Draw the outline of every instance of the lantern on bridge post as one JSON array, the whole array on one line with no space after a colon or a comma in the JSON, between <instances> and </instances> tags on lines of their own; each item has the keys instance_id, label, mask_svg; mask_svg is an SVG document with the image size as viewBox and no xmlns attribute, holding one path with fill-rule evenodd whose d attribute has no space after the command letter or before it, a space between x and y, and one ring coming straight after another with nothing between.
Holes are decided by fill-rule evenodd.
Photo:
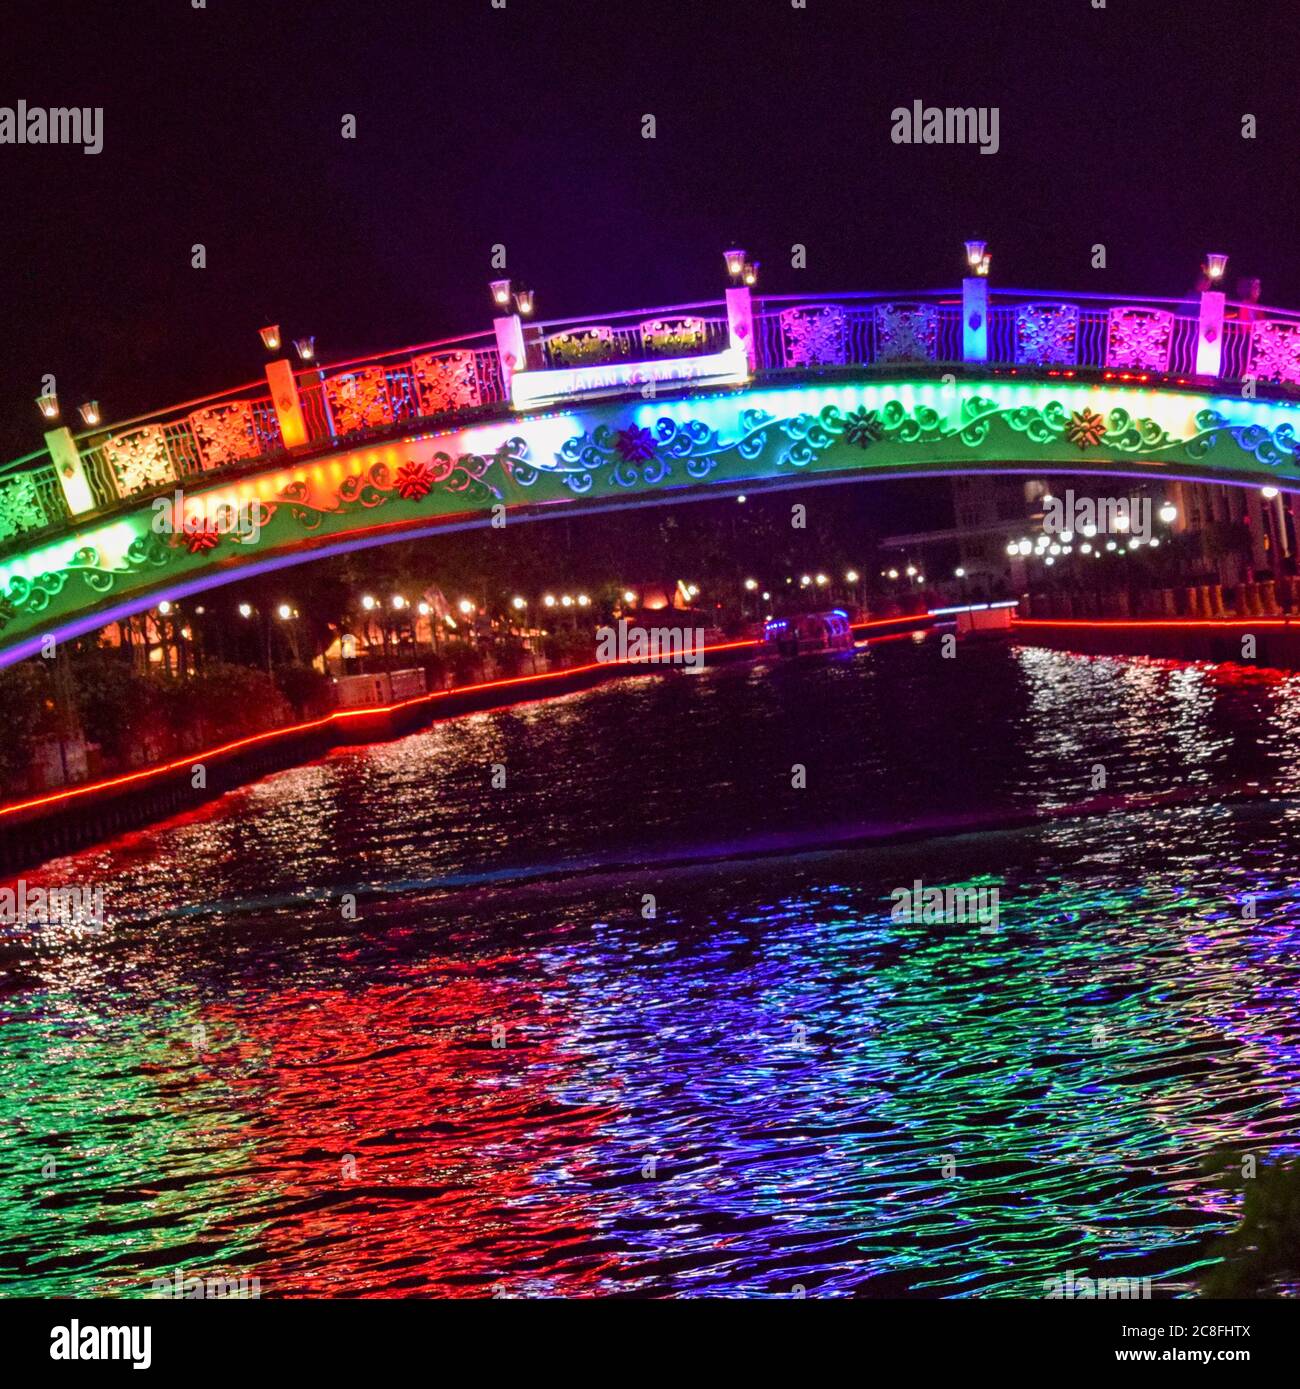
<instances>
[{"instance_id":1,"label":"lantern on bridge post","mask_svg":"<svg viewBox=\"0 0 1300 1389\"><path fill-rule=\"evenodd\" d=\"M991 260L983 240L969 240L965 244L968 273L962 282L962 349L964 361L984 363L988 360L988 278Z\"/></svg>"},{"instance_id":2,"label":"lantern on bridge post","mask_svg":"<svg viewBox=\"0 0 1300 1389\"><path fill-rule=\"evenodd\" d=\"M757 366L757 345L754 330L754 321L751 288L757 281L758 262L750 262L743 249L733 248L724 253L728 274L732 281L726 290L726 302L730 347L744 349L749 372L753 372Z\"/></svg>"},{"instance_id":3,"label":"lantern on bridge post","mask_svg":"<svg viewBox=\"0 0 1300 1389\"><path fill-rule=\"evenodd\" d=\"M291 364L287 358L279 357L266 363L265 371L285 448L292 449L307 442L308 433L299 398L296 382ZM271 324L258 331L267 352L280 351L282 346L279 324Z\"/></svg>"},{"instance_id":4,"label":"lantern on bridge post","mask_svg":"<svg viewBox=\"0 0 1300 1389\"><path fill-rule=\"evenodd\" d=\"M1211 253L1205 257L1202 282L1212 287L1200 291L1199 315L1196 360L1196 376L1218 379L1222 363L1222 343L1226 296L1224 292L1214 287L1221 284L1228 260L1227 254Z\"/></svg>"},{"instance_id":5,"label":"lantern on bridge post","mask_svg":"<svg viewBox=\"0 0 1300 1389\"><path fill-rule=\"evenodd\" d=\"M494 303L501 312L493 321L503 385L507 399L511 398L511 385L514 374L527 369L527 349L520 311L510 312L513 285L510 279L491 281L490 287ZM529 314L533 307L533 291L524 291Z\"/></svg>"}]
</instances>

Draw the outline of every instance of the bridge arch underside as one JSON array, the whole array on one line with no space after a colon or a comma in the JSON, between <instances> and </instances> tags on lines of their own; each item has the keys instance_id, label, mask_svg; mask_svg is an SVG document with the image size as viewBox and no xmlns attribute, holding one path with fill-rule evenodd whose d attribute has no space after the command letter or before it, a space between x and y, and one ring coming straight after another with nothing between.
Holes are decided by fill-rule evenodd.
<instances>
[{"instance_id":1,"label":"bridge arch underside","mask_svg":"<svg viewBox=\"0 0 1300 1389\"><path fill-rule=\"evenodd\" d=\"M795 383L592 402L286 461L231 481L198 481L183 496L193 530L160 529L159 499L147 498L118 514L75 522L64 535L0 557L0 667L38 652L44 638L78 636L150 607L261 573L354 549L474 526L501 525L503 541L516 521L826 483L977 472L1106 475L1137 480L1180 479L1300 490L1296 405L1182 390L1010 377L882 380L862 374L831 374Z\"/></svg>"}]
</instances>

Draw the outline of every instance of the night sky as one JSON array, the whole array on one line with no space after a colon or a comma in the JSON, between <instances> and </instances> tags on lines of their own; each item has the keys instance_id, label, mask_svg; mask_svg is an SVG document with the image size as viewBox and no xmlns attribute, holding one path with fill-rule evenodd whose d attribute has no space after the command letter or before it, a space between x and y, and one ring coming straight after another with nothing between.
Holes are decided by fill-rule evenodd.
<instances>
[{"instance_id":1,"label":"night sky","mask_svg":"<svg viewBox=\"0 0 1300 1389\"><path fill-rule=\"evenodd\" d=\"M541 318L720 297L723 247L736 241L763 261L762 287L772 292L933 287L958 282L963 237L989 239L995 286L1185 294L1207 249L1232 253L1228 276L1260 275L1266 303L1300 305L1294 189L1300 145L1300 4L1206 6L1182 0L1038 0L1034 3L843 0L660 0L510 0L502 11L486 0L311 0L132 1L128 4L47 3L5 13L0 104L103 106L104 151L0 145L0 282L6 329L0 351L0 451L9 458L41 444L34 399L42 372L54 372L67 410L95 395L110 421L255 379L264 360L256 328L279 320L288 336L314 332L325 361L489 327L490 246L506 245L511 275L535 286ZM1001 150L892 144L890 110L920 99L931 105L998 106ZM789 268L794 242L807 245L808 269ZM1107 245L1108 269L1089 267L1093 243ZM207 246L207 269L190 268L192 244ZM1241 138L1243 114L1258 117L1257 139ZM340 138L344 113L356 115L357 139ZM657 139L640 137L644 114L656 115Z\"/></svg>"}]
</instances>

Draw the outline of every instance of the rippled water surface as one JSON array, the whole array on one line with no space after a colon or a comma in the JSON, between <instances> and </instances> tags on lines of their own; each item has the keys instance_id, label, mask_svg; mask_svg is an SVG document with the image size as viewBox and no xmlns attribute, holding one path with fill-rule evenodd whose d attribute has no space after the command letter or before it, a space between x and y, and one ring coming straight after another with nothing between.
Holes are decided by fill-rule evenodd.
<instances>
[{"instance_id":1,"label":"rippled water surface","mask_svg":"<svg viewBox=\"0 0 1300 1389\"><path fill-rule=\"evenodd\" d=\"M345 751L28 875L29 883L104 883L110 924L100 936L7 932L0 999L0 1289L12 1294L145 1294L158 1276L258 1276L262 1296L709 1294L1034 1295L1064 1273L1152 1278L1155 1296L1191 1292L1210 1237L1234 1223L1235 1199L1206 1161L1217 1150L1292 1153L1300 1098L1300 928L1291 891L1300 838L1300 681L1271 674L987 647L944 662L934 644L886 643L846 660L624 680L584 694L451 721L397 743ZM999 889L999 927L892 920L892 890L917 881ZM1171 791L1167 805L1126 800Z\"/></svg>"}]
</instances>

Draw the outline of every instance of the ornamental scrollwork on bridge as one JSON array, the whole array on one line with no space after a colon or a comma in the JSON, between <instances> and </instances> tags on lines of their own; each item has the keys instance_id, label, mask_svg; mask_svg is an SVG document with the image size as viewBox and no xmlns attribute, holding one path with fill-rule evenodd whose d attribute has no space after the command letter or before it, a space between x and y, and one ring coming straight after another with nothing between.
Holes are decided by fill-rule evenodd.
<instances>
[{"instance_id":1,"label":"ornamental scrollwork on bridge","mask_svg":"<svg viewBox=\"0 0 1300 1389\"><path fill-rule=\"evenodd\" d=\"M596 473L607 468L606 480L612 485L629 488L639 485L655 486L674 476L673 463L681 463L685 476L694 482L704 479L717 465L720 456L736 446L720 442L717 431L698 421L679 422L663 416L650 428L631 423L619 430L603 424L590 432L565 441L552 464L528 464L512 468L512 476L521 486L530 487L542 476L557 477L565 487L579 496L591 491Z\"/></svg>"},{"instance_id":2,"label":"ornamental scrollwork on bridge","mask_svg":"<svg viewBox=\"0 0 1300 1389\"><path fill-rule=\"evenodd\" d=\"M172 560L172 553L152 532L132 541L125 551L123 565L106 566L99 552L94 546L83 547L75 552L64 566L29 579L18 576L11 576L7 592L0 596L0 632L20 612L37 615L45 611L53 599L62 594L70 579L77 578L97 596L110 592L122 579L167 566Z\"/></svg>"},{"instance_id":3,"label":"ornamental scrollwork on bridge","mask_svg":"<svg viewBox=\"0 0 1300 1389\"><path fill-rule=\"evenodd\" d=\"M1195 417L1198 433L1184 445L1188 457L1201 460L1224 439L1231 439L1239 449L1250 454L1260 463L1275 468L1285 465L1300 466L1300 440L1293 425L1285 422L1271 430L1261 425L1252 423L1234 423L1211 407L1198 412Z\"/></svg>"}]
</instances>

